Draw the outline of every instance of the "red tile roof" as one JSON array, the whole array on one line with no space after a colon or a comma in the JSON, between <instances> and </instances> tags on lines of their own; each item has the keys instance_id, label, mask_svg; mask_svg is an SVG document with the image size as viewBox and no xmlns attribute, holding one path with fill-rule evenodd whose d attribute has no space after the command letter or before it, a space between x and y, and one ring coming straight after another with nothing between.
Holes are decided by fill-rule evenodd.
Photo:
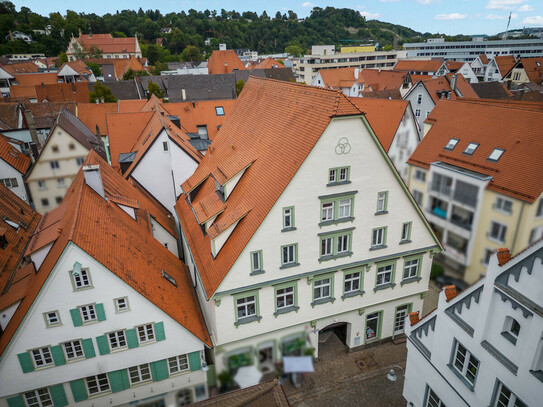
<instances>
[{"instance_id":1,"label":"red tile roof","mask_svg":"<svg viewBox=\"0 0 543 407\"><path fill-rule=\"evenodd\" d=\"M494 191L531 203L539 197L543 190L543 161L541 155L543 144L541 133L543 126L543 113L517 107L521 102L509 105L495 100L485 102L460 99L454 101L444 100L437 104L428 118L428 122L434 123L432 127L409 159L410 164L428 168L430 163L438 161L487 175L493 177L487 188ZM488 161L489 156L495 148L506 150L497 162ZM462 154L468 145L468 143L480 143L472 156ZM460 140L452 151L443 150L451 138L456 138Z\"/></svg>"},{"instance_id":2,"label":"red tile roof","mask_svg":"<svg viewBox=\"0 0 543 407\"><path fill-rule=\"evenodd\" d=\"M392 70L370 69L363 69L361 72L361 77L362 81L367 87L369 86L374 91L394 89L400 89L405 79L407 72L396 71Z\"/></svg>"},{"instance_id":3,"label":"red tile roof","mask_svg":"<svg viewBox=\"0 0 543 407\"><path fill-rule=\"evenodd\" d=\"M446 61L445 64L446 68L450 71L449 72L453 73L459 70L465 63L466 62L456 61Z\"/></svg>"},{"instance_id":4,"label":"red tile roof","mask_svg":"<svg viewBox=\"0 0 543 407\"><path fill-rule=\"evenodd\" d=\"M418 75L410 74L410 78L411 78L413 84L415 84L417 82L424 80L432 79L434 77L431 75Z\"/></svg>"},{"instance_id":5,"label":"red tile roof","mask_svg":"<svg viewBox=\"0 0 543 407\"><path fill-rule=\"evenodd\" d=\"M4 136L0 133L0 158L22 174L25 175L31 163L31 159L27 156L11 145Z\"/></svg>"},{"instance_id":6,"label":"red tile roof","mask_svg":"<svg viewBox=\"0 0 543 407\"><path fill-rule=\"evenodd\" d=\"M76 82L74 83L58 83L46 85L39 85L35 86L36 92L36 96L39 102L46 100L50 102L62 102L73 101L79 103L89 103L89 90L87 82Z\"/></svg>"},{"instance_id":7,"label":"red tile roof","mask_svg":"<svg viewBox=\"0 0 543 407\"><path fill-rule=\"evenodd\" d=\"M208 61L208 65L207 65L209 74L218 74L231 73L235 69L240 70L244 70L246 69L244 65L236 54L233 50L226 50L222 51L214 50L211 56Z\"/></svg>"},{"instance_id":8,"label":"red tile roof","mask_svg":"<svg viewBox=\"0 0 543 407\"><path fill-rule=\"evenodd\" d=\"M93 73L91 69L81 60L74 60L76 61L67 62L62 65L59 69L59 73L65 66L68 66L75 71L81 75L85 74L90 75Z\"/></svg>"},{"instance_id":9,"label":"red tile roof","mask_svg":"<svg viewBox=\"0 0 543 407\"><path fill-rule=\"evenodd\" d=\"M35 86L43 84L47 85L52 84L58 84L58 77L56 72L47 72L45 73L31 73L14 75L17 85L10 86L10 93L13 98L36 98L36 93Z\"/></svg>"},{"instance_id":10,"label":"red tile roof","mask_svg":"<svg viewBox=\"0 0 543 407\"><path fill-rule=\"evenodd\" d=\"M494 59L499 69L500 73L502 77L506 75L516 63L515 57L511 55L505 55L503 56L498 56L494 57Z\"/></svg>"},{"instance_id":11,"label":"red tile roof","mask_svg":"<svg viewBox=\"0 0 543 407\"><path fill-rule=\"evenodd\" d=\"M38 272L29 285L24 298L0 339L0 355L4 351L50 274L68 243L72 242L92 257L193 334L208 346L212 346L186 266L157 240L152 237L148 210L161 211L161 206L154 202L150 207L144 207L142 200L143 195L96 154L91 151L84 165L99 165L106 196L111 193L137 198L143 208L136 210L136 221L121 209L101 197L85 183L82 169L78 173L63 202L63 214L60 225L62 232L54 242ZM175 279L177 287L162 277L162 270ZM35 238L41 234L39 230Z\"/></svg>"},{"instance_id":12,"label":"red tile roof","mask_svg":"<svg viewBox=\"0 0 543 407\"><path fill-rule=\"evenodd\" d=\"M19 63L2 65L1 68L2 69L13 76L17 74L28 73L37 73L39 69L37 65L32 62L21 62Z\"/></svg>"},{"instance_id":13,"label":"red tile roof","mask_svg":"<svg viewBox=\"0 0 543 407\"><path fill-rule=\"evenodd\" d=\"M438 92L445 91L451 92L450 97L451 101L457 99L456 93L452 91L450 83L451 83L452 75L448 75L422 81L423 84L434 102L437 103L440 99ZM456 74L457 81L456 82L456 86L461 93L463 97L474 98L478 98L477 94L461 74Z\"/></svg>"},{"instance_id":14,"label":"red tile roof","mask_svg":"<svg viewBox=\"0 0 543 407\"><path fill-rule=\"evenodd\" d=\"M530 81L535 83L539 85L543 82L543 58L523 58L521 61L523 67Z\"/></svg>"},{"instance_id":15,"label":"red tile roof","mask_svg":"<svg viewBox=\"0 0 543 407\"><path fill-rule=\"evenodd\" d=\"M488 56L487 58L486 54L482 54L478 56L481 61L484 65L487 65L489 61Z\"/></svg>"},{"instance_id":16,"label":"red tile roof","mask_svg":"<svg viewBox=\"0 0 543 407\"><path fill-rule=\"evenodd\" d=\"M109 142L111 164L114 168L119 166L119 155L123 153L128 153L153 116L154 112L134 112L132 113L111 113L106 115L107 131Z\"/></svg>"},{"instance_id":17,"label":"red tile roof","mask_svg":"<svg viewBox=\"0 0 543 407\"><path fill-rule=\"evenodd\" d=\"M106 113L117 113L118 107L118 103L78 103L77 116L92 132L96 134L96 129L98 128L101 135L103 136L108 134L106 119Z\"/></svg>"},{"instance_id":18,"label":"red tile roof","mask_svg":"<svg viewBox=\"0 0 543 407\"><path fill-rule=\"evenodd\" d=\"M442 65L444 60L399 60L396 64L393 69L396 71L421 72L437 72Z\"/></svg>"},{"instance_id":19,"label":"red tile roof","mask_svg":"<svg viewBox=\"0 0 543 407\"><path fill-rule=\"evenodd\" d=\"M352 115L361 116L362 112L341 92L268 79L251 77L213 143L193 175L182 185L183 191L195 190L191 193L192 207L206 206L216 193L216 185L212 173L224 172L224 163L230 163L225 174L226 179L235 172L234 168L242 168L251 162L224 205L226 209L216 218L220 228L214 234L222 230L222 219L226 219L226 225L246 213L215 258L211 255L210 234L204 236L191 208L182 194L175 206L181 222L208 297L213 295L239 255L320 137L333 117ZM198 193L194 188L199 185ZM217 212L215 208L209 212Z\"/></svg>"},{"instance_id":20,"label":"red tile roof","mask_svg":"<svg viewBox=\"0 0 543 407\"><path fill-rule=\"evenodd\" d=\"M274 59L270 57L268 57L257 64L253 66L250 67L250 69L262 69L281 68L285 66Z\"/></svg>"},{"instance_id":21,"label":"red tile roof","mask_svg":"<svg viewBox=\"0 0 543 407\"><path fill-rule=\"evenodd\" d=\"M0 311L5 309L10 306L23 299L26 293L27 288L35 273L34 263L30 263L13 272L11 281L5 287L6 291L0 297Z\"/></svg>"},{"instance_id":22,"label":"red tile roof","mask_svg":"<svg viewBox=\"0 0 543 407\"><path fill-rule=\"evenodd\" d=\"M86 33L75 39L87 50L94 46L101 50L104 54L113 53L135 53L136 49L137 37L119 38L115 38L108 34L94 34L91 36Z\"/></svg>"},{"instance_id":23,"label":"red tile roof","mask_svg":"<svg viewBox=\"0 0 543 407\"><path fill-rule=\"evenodd\" d=\"M360 110L364 112L368 121L386 152L388 151L408 106L409 101L399 100L378 99L368 98L352 98L351 100Z\"/></svg>"},{"instance_id":24,"label":"red tile roof","mask_svg":"<svg viewBox=\"0 0 543 407\"><path fill-rule=\"evenodd\" d=\"M7 247L0 250L0 292L2 292L5 286L15 269L19 264L23 256L32 234L40 221L41 215L36 212L26 203L1 183L0 185L0 235L3 235L7 241ZM20 225L17 229L11 226L4 220L8 220Z\"/></svg>"},{"instance_id":25,"label":"red tile roof","mask_svg":"<svg viewBox=\"0 0 543 407\"><path fill-rule=\"evenodd\" d=\"M329 69L324 69L318 70L322 78L324 86L333 89L337 89L343 87L348 87L352 86L357 79L355 77L355 67L347 67L343 68Z\"/></svg>"}]
</instances>

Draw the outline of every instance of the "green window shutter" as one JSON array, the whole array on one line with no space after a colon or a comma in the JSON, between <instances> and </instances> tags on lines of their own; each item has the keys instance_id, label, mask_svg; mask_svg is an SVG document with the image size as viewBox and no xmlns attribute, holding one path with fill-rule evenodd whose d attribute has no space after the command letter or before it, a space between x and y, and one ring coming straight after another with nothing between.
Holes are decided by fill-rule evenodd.
<instances>
[{"instance_id":1,"label":"green window shutter","mask_svg":"<svg viewBox=\"0 0 543 407\"><path fill-rule=\"evenodd\" d=\"M155 330L155 336L157 341L160 341L165 340L165 335L164 326L163 322L159 322L154 324Z\"/></svg>"},{"instance_id":2,"label":"green window shutter","mask_svg":"<svg viewBox=\"0 0 543 407\"><path fill-rule=\"evenodd\" d=\"M71 389L74 399L74 401L78 402L81 401L86 400L88 397L84 381L85 380L81 379L79 380L71 381L70 384Z\"/></svg>"},{"instance_id":3,"label":"green window shutter","mask_svg":"<svg viewBox=\"0 0 543 407\"><path fill-rule=\"evenodd\" d=\"M95 307L97 315L98 321L102 321L106 320L105 310L104 309L104 305L101 303L97 304L96 303Z\"/></svg>"},{"instance_id":4,"label":"green window shutter","mask_svg":"<svg viewBox=\"0 0 543 407\"><path fill-rule=\"evenodd\" d=\"M76 308L74 309L70 309L70 313L73 321L74 327L77 327L82 325L81 315L80 314L78 309Z\"/></svg>"},{"instance_id":5,"label":"green window shutter","mask_svg":"<svg viewBox=\"0 0 543 407\"><path fill-rule=\"evenodd\" d=\"M138 347L139 343L138 342L137 335L135 329L127 329L126 331L127 343L129 348L131 349L137 347Z\"/></svg>"},{"instance_id":6,"label":"green window shutter","mask_svg":"<svg viewBox=\"0 0 543 407\"><path fill-rule=\"evenodd\" d=\"M106 336L104 335L96 337L96 340L98 348L100 355L110 354L110 351Z\"/></svg>"},{"instance_id":7,"label":"green window shutter","mask_svg":"<svg viewBox=\"0 0 543 407\"><path fill-rule=\"evenodd\" d=\"M63 385L59 384L54 386L49 387L49 390L55 407L63 407L68 405L67 397L66 396Z\"/></svg>"},{"instance_id":8,"label":"green window shutter","mask_svg":"<svg viewBox=\"0 0 543 407\"><path fill-rule=\"evenodd\" d=\"M109 372L108 375L112 392L115 393L129 388L130 387L127 370L123 369L117 371Z\"/></svg>"},{"instance_id":9,"label":"green window shutter","mask_svg":"<svg viewBox=\"0 0 543 407\"><path fill-rule=\"evenodd\" d=\"M66 364L66 363L63 352L60 346L59 345L55 345L50 348L53 360L55 365L58 366Z\"/></svg>"},{"instance_id":10,"label":"green window shutter","mask_svg":"<svg viewBox=\"0 0 543 407\"><path fill-rule=\"evenodd\" d=\"M17 355L23 371L25 374L34 370L34 366L32 362L31 358L28 352L24 352Z\"/></svg>"},{"instance_id":11,"label":"green window shutter","mask_svg":"<svg viewBox=\"0 0 543 407\"><path fill-rule=\"evenodd\" d=\"M25 407L25 405L21 396L17 395L19 396L17 396L7 399L8 406L11 407Z\"/></svg>"},{"instance_id":12,"label":"green window shutter","mask_svg":"<svg viewBox=\"0 0 543 407\"><path fill-rule=\"evenodd\" d=\"M154 362L151 363L151 369L152 373L153 381L158 381L163 380L169 377L168 364L166 359Z\"/></svg>"},{"instance_id":13,"label":"green window shutter","mask_svg":"<svg viewBox=\"0 0 543 407\"><path fill-rule=\"evenodd\" d=\"M96 355L92 340L91 338L87 338L82 340L82 347L84 352L85 358L89 359L95 357Z\"/></svg>"},{"instance_id":14,"label":"green window shutter","mask_svg":"<svg viewBox=\"0 0 543 407\"><path fill-rule=\"evenodd\" d=\"M190 370L192 371L196 371L201 369L201 364L200 353L201 352L197 351L189 354L189 358Z\"/></svg>"}]
</instances>

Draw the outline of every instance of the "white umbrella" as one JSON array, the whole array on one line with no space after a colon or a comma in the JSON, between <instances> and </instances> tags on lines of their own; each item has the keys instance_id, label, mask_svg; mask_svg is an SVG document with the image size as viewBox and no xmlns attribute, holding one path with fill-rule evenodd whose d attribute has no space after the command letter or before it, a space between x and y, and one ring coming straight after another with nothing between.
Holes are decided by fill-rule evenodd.
<instances>
[{"instance_id":1,"label":"white umbrella","mask_svg":"<svg viewBox=\"0 0 543 407\"><path fill-rule=\"evenodd\" d=\"M234 377L234 381L242 388L246 388L258 384L262 378L262 374L255 365L251 365L245 366L239 368L235 376Z\"/></svg>"}]
</instances>

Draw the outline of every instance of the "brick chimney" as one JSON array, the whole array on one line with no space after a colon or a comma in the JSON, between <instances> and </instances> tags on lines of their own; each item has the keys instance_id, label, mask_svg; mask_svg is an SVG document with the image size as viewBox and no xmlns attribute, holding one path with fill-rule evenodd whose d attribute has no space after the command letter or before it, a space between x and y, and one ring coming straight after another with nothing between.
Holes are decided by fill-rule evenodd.
<instances>
[{"instance_id":1,"label":"brick chimney","mask_svg":"<svg viewBox=\"0 0 543 407\"><path fill-rule=\"evenodd\" d=\"M444 289L446 297L447 302L451 300L457 296L457 294L456 287L453 285L447 285L449 286L445 286Z\"/></svg>"},{"instance_id":2,"label":"brick chimney","mask_svg":"<svg viewBox=\"0 0 543 407\"><path fill-rule=\"evenodd\" d=\"M417 311L418 312L413 312L409 313L410 323L411 327L412 326L419 322L420 318L419 317L419 312Z\"/></svg>"},{"instance_id":3,"label":"brick chimney","mask_svg":"<svg viewBox=\"0 0 543 407\"><path fill-rule=\"evenodd\" d=\"M511 253L509 249L507 248L501 248L496 250L498 259L498 264L501 266L506 263L511 259Z\"/></svg>"}]
</instances>

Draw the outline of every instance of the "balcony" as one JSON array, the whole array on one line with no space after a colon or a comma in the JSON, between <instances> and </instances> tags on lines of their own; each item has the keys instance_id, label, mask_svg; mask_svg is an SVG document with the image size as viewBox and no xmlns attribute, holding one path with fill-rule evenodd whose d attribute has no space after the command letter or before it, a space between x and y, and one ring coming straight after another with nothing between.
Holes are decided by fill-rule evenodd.
<instances>
[{"instance_id":1,"label":"balcony","mask_svg":"<svg viewBox=\"0 0 543 407\"><path fill-rule=\"evenodd\" d=\"M473 218L473 213L467 210L461 208L457 206L453 205L450 222L453 224L470 231L472 230Z\"/></svg>"}]
</instances>

